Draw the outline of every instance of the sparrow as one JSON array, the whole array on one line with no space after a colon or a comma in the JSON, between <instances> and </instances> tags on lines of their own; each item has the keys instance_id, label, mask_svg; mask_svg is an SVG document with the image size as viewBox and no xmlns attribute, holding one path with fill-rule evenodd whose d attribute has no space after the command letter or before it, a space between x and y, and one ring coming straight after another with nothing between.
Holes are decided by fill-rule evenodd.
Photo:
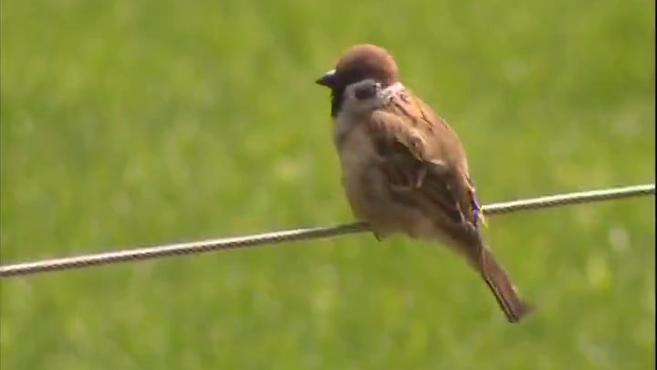
<instances>
[{"instance_id":1,"label":"sparrow","mask_svg":"<svg viewBox=\"0 0 657 370\"><path fill-rule=\"evenodd\" d=\"M466 153L455 131L426 104L401 83L397 63L389 52L375 45L364 44L352 47L338 61L336 67L315 82L331 89L331 115L334 121L334 142L339 155L346 195L355 217L367 223L378 240L399 232L415 239L441 242L460 253L481 276L492 292L509 322L517 322L530 311L530 307L521 300L507 273L498 263L482 237L483 215L469 171Z\"/></svg>"}]
</instances>

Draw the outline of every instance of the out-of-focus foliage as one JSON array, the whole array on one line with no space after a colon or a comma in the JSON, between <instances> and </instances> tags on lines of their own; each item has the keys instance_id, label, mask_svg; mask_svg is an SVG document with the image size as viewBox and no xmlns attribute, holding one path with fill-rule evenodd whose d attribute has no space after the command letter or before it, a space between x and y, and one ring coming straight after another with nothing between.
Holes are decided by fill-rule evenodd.
<instances>
[{"instance_id":1,"label":"out-of-focus foliage","mask_svg":"<svg viewBox=\"0 0 657 370\"><path fill-rule=\"evenodd\" d=\"M216 1L7 1L2 1L1 106L1 246L3 263L153 244L351 221L351 216L341 188L337 158L332 145L327 91L313 84L348 46L369 41L388 48L398 59L405 82L454 126L468 149L473 174L484 202L654 181L655 145L654 3L639 0L487 2L437 1L380 2L376 1L274 2ZM273 248L133 264L2 281L0 345L3 369L429 369L642 369L655 367L654 205L652 197L491 218L487 238L525 296L538 308L534 316L519 326L508 325L479 277L447 249L397 238L381 243L366 235Z\"/></svg>"}]
</instances>

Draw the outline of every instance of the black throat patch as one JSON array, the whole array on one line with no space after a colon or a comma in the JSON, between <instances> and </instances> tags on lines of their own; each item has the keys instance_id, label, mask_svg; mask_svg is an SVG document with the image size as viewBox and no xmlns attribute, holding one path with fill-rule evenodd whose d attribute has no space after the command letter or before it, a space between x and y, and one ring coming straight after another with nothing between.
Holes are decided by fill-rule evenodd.
<instances>
[{"instance_id":1,"label":"black throat patch","mask_svg":"<svg viewBox=\"0 0 657 370\"><path fill-rule=\"evenodd\" d=\"M342 87L344 88L334 89L331 92L331 115L333 118L337 117L343 103L343 97L345 89L346 88Z\"/></svg>"}]
</instances>

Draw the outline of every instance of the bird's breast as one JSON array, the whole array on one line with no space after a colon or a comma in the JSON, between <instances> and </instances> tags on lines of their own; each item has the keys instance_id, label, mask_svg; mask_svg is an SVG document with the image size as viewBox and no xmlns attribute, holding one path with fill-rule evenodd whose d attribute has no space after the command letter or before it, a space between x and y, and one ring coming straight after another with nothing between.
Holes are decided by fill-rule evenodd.
<instances>
[{"instance_id":1,"label":"bird's breast","mask_svg":"<svg viewBox=\"0 0 657 370\"><path fill-rule=\"evenodd\" d=\"M336 142L343 173L343 183L348 200L354 214L358 219L368 222L373 229L380 235L385 235L400 230L397 217L403 212L391 199L387 183L386 175L383 171L381 164L383 160L377 152L371 136L367 129L366 122L336 122Z\"/></svg>"},{"instance_id":2,"label":"bird's breast","mask_svg":"<svg viewBox=\"0 0 657 370\"><path fill-rule=\"evenodd\" d=\"M336 120L335 135L335 143L339 154L343 175L343 183L348 200L354 214L358 219L368 222L370 226L380 237L397 232L404 232L414 237L418 237L435 234L432 221L424 216L420 210L407 204L398 201L391 195L391 191L388 185L389 179L383 169L385 159L378 154L374 141L367 127L367 122L338 116Z\"/></svg>"},{"instance_id":3,"label":"bird's breast","mask_svg":"<svg viewBox=\"0 0 657 370\"><path fill-rule=\"evenodd\" d=\"M354 178L360 175L361 173L374 165L377 159L378 155L375 150L375 146L370 134L367 132L365 119L360 119L339 115L336 120L335 133L335 144L338 151L345 178Z\"/></svg>"}]
</instances>

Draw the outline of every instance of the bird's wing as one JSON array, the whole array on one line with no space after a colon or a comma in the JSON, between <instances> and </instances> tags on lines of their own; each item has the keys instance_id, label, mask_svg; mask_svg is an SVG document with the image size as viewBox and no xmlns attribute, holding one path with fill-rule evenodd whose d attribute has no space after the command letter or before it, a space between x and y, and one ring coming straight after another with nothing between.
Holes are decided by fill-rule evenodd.
<instances>
[{"instance_id":1,"label":"bird's wing","mask_svg":"<svg viewBox=\"0 0 657 370\"><path fill-rule=\"evenodd\" d=\"M370 131L382 160L381 165L388 178L390 188L396 195L421 206L429 217L445 217L456 226L460 225L467 228L477 228L481 215L474 188L468 172L467 162L463 148L456 134L442 119L438 118L428 106L408 92L402 91L391 98L390 103L373 113L368 123Z\"/></svg>"},{"instance_id":2,"label":"bird's wing","mask_svg":"<svg viewBox=\"0 0 657 370\"><path fill-rule=\"evenodd\" d=\"M379 164L387 176L389 189L395 198L420 210L457 243L456 247L480 273L493 293L509 321L516 322L531 310L518 296L506 272L495 260L491 251L485 246L478 226L481 216L474 186L469 176L466 156L458 137L444 121L435 115L427 105L409 93L403 91L394 95L386 106L374 112L368 123L369 130L381 159Z\"/></svg>"}]
</instances>

